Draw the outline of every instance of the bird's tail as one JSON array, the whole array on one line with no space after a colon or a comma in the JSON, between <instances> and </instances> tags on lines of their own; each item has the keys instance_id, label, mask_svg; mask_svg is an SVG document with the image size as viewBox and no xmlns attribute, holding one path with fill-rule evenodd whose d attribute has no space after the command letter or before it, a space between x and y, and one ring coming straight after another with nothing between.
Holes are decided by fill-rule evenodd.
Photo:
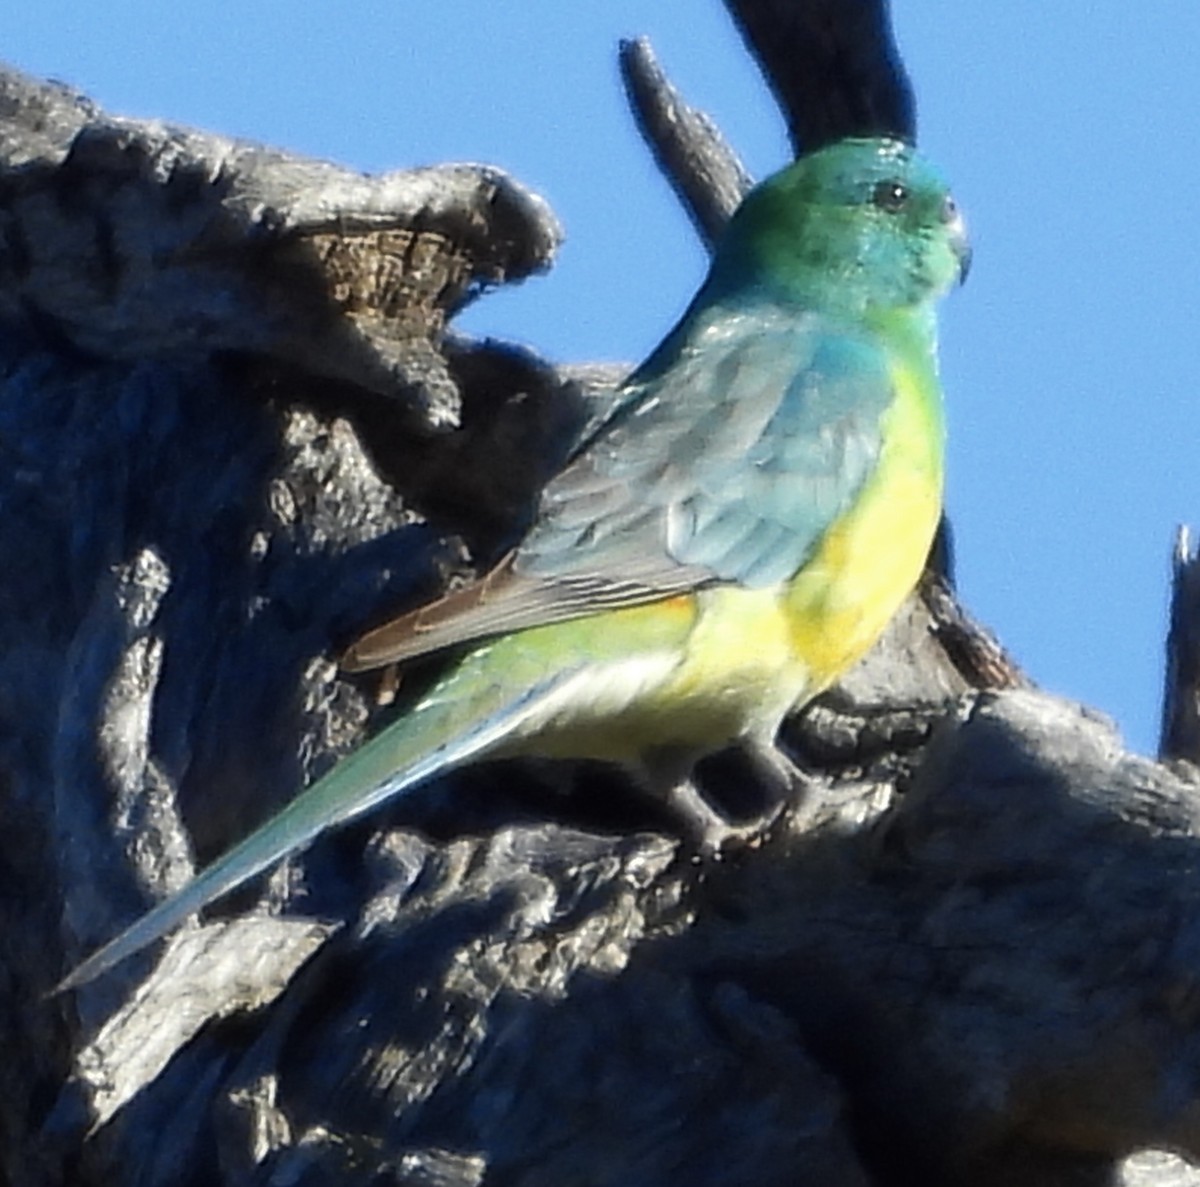
<instances>
[{"instance_id":1,"label":"bird's tail","mask_svg":"<svg viewBox=\"0 0 1200 1187\"><path fill-rule=\"evenodd\" d=\"M201 872L190 883L149 910L125 930L74 968L55 988L55 993L79 987L162 937L200 909L308 843L330 827L344 823L442 772L491 750L520 731L574 673L569 670L522 689L489 673L486 647L472 654L416 708L342 761L277 814Z\"/></svg>"}]
</instances>

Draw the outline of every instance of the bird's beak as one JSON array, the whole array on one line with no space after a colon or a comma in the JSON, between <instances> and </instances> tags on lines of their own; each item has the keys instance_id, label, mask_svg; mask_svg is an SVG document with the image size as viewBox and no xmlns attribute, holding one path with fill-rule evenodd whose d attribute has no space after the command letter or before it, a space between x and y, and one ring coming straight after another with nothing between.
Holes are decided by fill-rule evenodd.
<instances>
[{"instance_id":1,"label":"bird's beak","mask_svg":"<svg viewBox=\"0 0 1200 1187\"><path fill-rule=\"evenodd\" d=\"M972 263L972 249L969 242L965 222L961 213L952 201L947 204L946 216L950 245L958 262L960 286L966 282Z\"/></svg>"},{"instance_id":2,"label":"bird's beak","mask_svg":"<svg viewBox=\"0 0 1200 1187\"><path fill-rule=\"evenodd\" d=\"M973 251L964 234L963 238L956 238L951 242L959 264L959 285L964 285L970 272L973 256Z\"/></svg>"}]
</instances>

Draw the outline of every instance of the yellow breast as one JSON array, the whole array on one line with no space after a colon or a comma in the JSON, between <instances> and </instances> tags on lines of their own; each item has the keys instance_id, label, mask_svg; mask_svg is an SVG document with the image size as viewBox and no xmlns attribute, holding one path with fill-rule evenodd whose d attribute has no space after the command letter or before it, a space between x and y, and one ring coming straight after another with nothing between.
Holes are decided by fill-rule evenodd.
<instances>
[{"instance_id":1,"label":"yellow breast","mask_svg":"<svg viewBox=\"0 0 1200 1187\"><path fill-rule=\"evenodd\" d=\"M701 754L740 736L770 737L787 711L828 687L870 648L917 581L940 516L942 483L942 430L936 388L913 369L897 374L895 400L886 414L879 464L851 509L832 525L809 562L785 588L749 590L735 586L710 587L692 594L539 629L523 636L527 643L544 633L558 656L575 649L589 657L589 665L525 748L544 755L590 756L621 760L663 745L692 747Z\"/></svg>"},{"instance_id":2,"label":"yellow breast","mask_svg":"<svg viewBox=\"0 0 1200 1187\"><path fill-rule=\"evenodd\" d=\"M941 514L943 478L943 432L936 390L918 374L906 369L896 372L896 398L885 416L883 446L878 466L853 507L832 526L811 561L792 582L787 593L787 610L794 650L811 671L814 687L809 696L832 683L872 646L919 578Z\"/></svg>"},{"instance_id":3,"label":"yellow breast","mask_svg":"<svg viewBox=\"0 0 1200 1187\"><path fill-rule=\"evenodd\" d=\"M699 613L688 642L685 658L664 688L670 703L689 703L697 717L715 731L740 713L741 733L773 729L786 710L813 697L834 682L871 648L918 580L939 521L943 486L943 430L937 387L921 369L901 369L895 374L896 396L884 419L882 449L877 467L852 508L831 526L811 559L785 589L748 590L724 586L699 593Z\"/></svg>"}]
</instances>

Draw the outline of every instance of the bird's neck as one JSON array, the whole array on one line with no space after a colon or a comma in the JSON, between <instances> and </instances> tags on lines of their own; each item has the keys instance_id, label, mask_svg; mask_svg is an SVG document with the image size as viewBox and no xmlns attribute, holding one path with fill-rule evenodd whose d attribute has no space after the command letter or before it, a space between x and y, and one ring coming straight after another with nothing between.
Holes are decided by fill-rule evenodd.
<instances>
[{"instance_id":1,"label":"bird's neck","mask_svg":"<svg viewBox=\"0 0 1200 1187\"><path fill-rule=\"evenodd\" d=\"M776 316L793 312L797 318L817 316L856 331L865 327L879 332L911 361L934 362L937 349L936 303L934 299L910 305L874 304L862 295L862 286L851 283L839 284L825 275L817 282L807 283L793 279L782 281L759 277L749 280L714 271L693 307L731 310L744 315L758 307Z\"/></svg>"},{"instance_id":2,"label":"bird's neck","mask_svg":"<svg viewBox=\"0 0 1200 1187\"><path fill-rule=\"evenodd\" d=\"M913 306L891 307L868 307L860 314L865 324L885 335L887 339L914 361L919 357L936 367L938 336L938 329L935 304L931 301Z\"/></svg>"},{"instance_id":3,"label":"bird's neck","mask_svg":"<svg viewBox=\"0 0 1200 1187\"><path fill-rule=\"evenodd\" d=\"M843 264L844 275L838 275L831 260L817 261L812 268L792 268L785 271L768 267L753 253L721 252L693 306L717 305L732 309L747 309L756 305L786 313L793 310L799 315L817 314L854 325L874 325L911 336L932 351L936 346L936 296L911 304L898 304L894 301L877 302L872 300L873 286L864 283L859 262Z\"/></svg>"}]
</instances>

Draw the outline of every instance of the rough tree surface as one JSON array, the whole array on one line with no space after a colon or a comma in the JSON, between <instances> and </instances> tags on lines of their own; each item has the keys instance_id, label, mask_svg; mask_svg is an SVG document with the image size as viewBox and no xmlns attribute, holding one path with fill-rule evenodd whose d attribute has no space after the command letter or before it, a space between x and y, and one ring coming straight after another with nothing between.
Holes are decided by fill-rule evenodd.
<instances>
[{"instance_id":1,"label":"rough tree surface","mask_svg":"<svg viewBox=\"0 0 1200 1187\"><path fill-rule=\"evenodd\" d=\"M372 178L214 136L107 116L74 92L0 72L0 633L0 1004L0 1180L14 1184L418 1184L424 1187L711 1187L1198 1183L1187 1167L1145 1146L1200 1156L1200 790L1194 770L1129 756L1105 720L1028 687L935 571L867 662L784 732L804 777L794 805L759 842L716 861L696 861L645 801L607 769L498 764L454 776L321 843L160 946L72 995L46 997L66 969L404 707L430 673L406 673L396 707L376 707L377 680L341 677L330 658L360 630L487 563L521 527L539 487L604 399L620 369L555 370L529 352L456 338L448 321L472 297L550 266L561 233L545 203L497 170L451 166ZM879 3L729 0L802 148L855 130L914 134L912 101ZM622 64L643 131L709 240L749 181L713 126L672 91L644 42L627 45ZM756 807L747 769L733 754L708 763L703 784L732 809Z\"/></svg>"}]
</instances>

